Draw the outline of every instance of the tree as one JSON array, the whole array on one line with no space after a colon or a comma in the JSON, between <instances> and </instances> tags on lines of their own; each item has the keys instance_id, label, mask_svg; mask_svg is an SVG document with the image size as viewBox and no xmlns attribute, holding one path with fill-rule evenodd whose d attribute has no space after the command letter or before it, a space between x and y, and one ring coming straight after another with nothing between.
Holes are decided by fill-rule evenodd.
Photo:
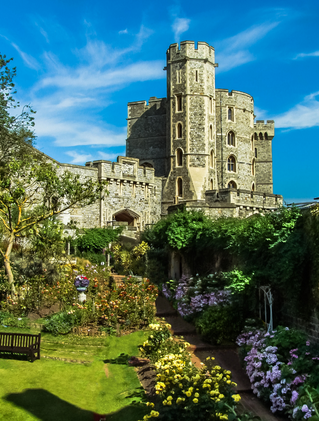
<instances>
[{"instance_id":1,"label":"tree","mask_svg":"<svg viewBox=\"0 0 319 421\"><path fill-rule=\"evenodd\" d=\"M13 245L18 237L25 236L30 229L36 227L44 221L71 208L87 206L93 203L99 198L106 186L106 182L93 181L90 177L81 182L78 175L74 175L67 171L62 171L55 162L48 162L38 161L37 156L29 155L28 160L20 159L12 159L1 166L0 183L0 223L4 229L7 240L5 251L0 249L3 256L5 269L12 292L14 291L14 280L10 262L10 256Z\"/></svg>"},{"instance_id":2,"label":"tree","mask_svg":"<svg viewBox=\"0 0 319 421\"><path fill-rule=\"evenodd\" d=\"M16 67L10 68L9 65L12 59L7 59L5 55L0 55L0 164L10 161L11 158L23 157L27 154L38 154L40 159L41 154L32 148L35 137L33 131L34 122L33 109L28 105L24 106L21 113L14 115L14 111L20 108L20 104L13 98L15 93L13 79L16 75Z\"/></svg>"}]
</instances>

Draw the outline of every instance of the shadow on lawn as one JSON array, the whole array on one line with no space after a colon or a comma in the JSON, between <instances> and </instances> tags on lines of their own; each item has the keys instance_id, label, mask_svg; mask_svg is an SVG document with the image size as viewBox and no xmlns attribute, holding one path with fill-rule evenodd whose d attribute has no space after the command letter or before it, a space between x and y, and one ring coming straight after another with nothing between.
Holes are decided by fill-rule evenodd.
<instances>
[{"instance_id":1,"label":"shadow on lawn","mask_svg":"<svg viewBox=\"0 0 319 421\"><path fill-rule=\"evenodd\" d=\"M129 405L113 413L110 413L106 415L99 415L89 411L80 408L66 401L43 389L28 389L21 393L15 393L9 394L4 397L5 400L27 411L41 421L124 421L136 421L142 418L145 413L148 412L143 405ZM134 392L130 397L139 397L138 396L139 392L134 396Z\"/></svg>"}]
</instances>

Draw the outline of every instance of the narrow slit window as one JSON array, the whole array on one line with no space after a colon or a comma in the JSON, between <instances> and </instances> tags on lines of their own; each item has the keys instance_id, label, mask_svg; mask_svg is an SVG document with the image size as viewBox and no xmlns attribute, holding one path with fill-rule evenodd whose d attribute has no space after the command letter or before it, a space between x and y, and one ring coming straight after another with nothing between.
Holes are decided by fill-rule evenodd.
<instances>
[{"instance_id":1,"label":"narrow slit window","mask_svg":"<svg viewBox=\"0 0 319 421\"><path fill-rule=\"evenodd\" d=\"M181 178L178 178L177 183L177 196L180 198L184 197L183 196L183 182Z\"/></svg>"},{"instance_id":2,"label":"narrow slit window","mask_svg":"<svg viewBox=\"0 0 319 421\"><path fill-rule=\"evenodd\" d=\"M213 138L213 130L212 125L210 125L209 130L209 137L211 141Z\"/></svg>"},{"instance_id":3,"label":"narrow slit window","mask_svg":"<svg viewBox=\"0 0 319 421\"><path fill-rule=\"evenodd\" d=\"M213 190L213 179L211 179L210 182L210 190Z\"/></svg>"},{"instance_id":4,"label":"narrow slit window","mask_svg":"<svg viewBox=\"0 0 319 421\"><path fill-rule=\"evenodd\" d=\"M178 112L181 111L182 111L182 97L183 96L180 95L176 96L176 108Z\"/></svg>"},{"instance_id":5,"label":"narrow slit window","mask_svg":"<svg viewBox=\"0 0 319 421\"><path fill-rule=\"evenodd\" d=\"M255 158L257 158L257 148L255 148Z\"/></svg>"},{"instance_id":6,"label":"narrow slit window","mask_svg":"<svg viewBox=\"0 0 319 421\"><path fill-rule=\"evenodd\" d=\"M231 107L229 107L228 110L228 120L230 121L234 121L234 109Z\"/></svg>"},{"instance_id":7,"label":"narrow slit window","mask_svg":"<svg viewBox=\"0 0 319 421\"><path fill-rule=\"evenodd\" d=\"M251 172L254 177L255 173L255 159L253 159L252 162L252 171Z\"/></svg>"},{"instance_id":8,"label":"narrow slit window","mask_svg":"<svg viewBox=\"0 0 319 421\"><path fill-rule=\"evenodd\" d=\"M195 81L198 82L199 76L198 74L198 70L195 70Z\"/></svg>"},{"instance_id":9,"label":"narrow slit window","mask_svg":"<svg viewBox=\"0 0 319 421\"><path fill-rule=\"evenodd\" d=\"M214 153L215 152L211 151L210 156L210 167L213 168L214 168Z\"/></svg>"},{"instance_id":10,"label":"narrow slit window","mask_svg":"<svg viewBox=\"0 0 319 421\"><path fill-rule=\"evenodd\" d=\"M179 123L177 125L177 138L182 138L182 125L183 124Z\"/></svg>"},{"instance_id":11,"label":"narrow slit window","mask_svg":"<svg viewBox=\"0 0 319 421\"><path fill-rule=\"evenodd\" d=\"M179 84L181 83L181 71L179 68L176 72L176 77L178 85Z\"/></svg>"},{"instance_id":12,"label":"narrow slit window","mask_svg":"<svg viewBox=\"0 0 319 421\"><path fill-rule=\"evenodd\" d=\"M182 166L183 164L183 153L181 149L179 147L177 150L177 166Z\"/></svg>"}]
</instances>

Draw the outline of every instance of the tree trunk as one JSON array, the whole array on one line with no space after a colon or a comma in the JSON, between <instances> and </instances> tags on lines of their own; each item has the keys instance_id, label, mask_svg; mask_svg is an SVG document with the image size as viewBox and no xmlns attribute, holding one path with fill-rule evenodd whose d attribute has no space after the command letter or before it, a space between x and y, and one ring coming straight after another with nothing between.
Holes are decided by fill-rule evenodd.
<instances>
[{"instance_id":1,"label":"tree trunk","mask_svg":"<svg viewBox=\"0 0 319 421\"><path fill-rule=\"evenodd\" d=\"M8 281L10 285L11 289L11 293L12 295L15 294L15 290L13 274L11 269L10 260L10 253L11 253L14 241L14 235L11 235L9 239L9 244L8 244L6 252L4 256L4 263L6 274L8 277Z\"/></svg>"}]
</instances>

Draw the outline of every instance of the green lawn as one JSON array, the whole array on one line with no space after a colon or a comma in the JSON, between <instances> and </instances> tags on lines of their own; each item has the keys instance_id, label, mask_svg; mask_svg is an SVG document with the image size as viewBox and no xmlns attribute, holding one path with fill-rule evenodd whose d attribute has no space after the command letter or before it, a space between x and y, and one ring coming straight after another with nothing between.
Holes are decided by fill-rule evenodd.
<instances>
[{"instance_id":1,"label":"green lawn","mask_svg":"<svg viewBox=\"0 0 319 421\"><path fill-rule=\"evenodd\" d=\"M65 336L55 337L49 334L43 334L41 342L41 355L53 358L65 358L75 361L88 361L84 364L43 358L32 363L22 359L0 358L0 420L13 421L29 421L34 420L53 421L93 420L93 413L104 414L112 414L106 420L118 421L122 420L135 421L142 418L145 409L131 405L133 400L141 400L131 395L137 392L141 392L139 381L133 368L123 364L107 363L108 377L105 372L105 361L115 358L122 353L130 355L138 355L138 345L145 341L146 332L137 332L130 335L119 337L95 338L87 337ZM11 328L10 331L20 331ZM4 332L10 330L2 328Z\"/></svg>"}]
</instances>

